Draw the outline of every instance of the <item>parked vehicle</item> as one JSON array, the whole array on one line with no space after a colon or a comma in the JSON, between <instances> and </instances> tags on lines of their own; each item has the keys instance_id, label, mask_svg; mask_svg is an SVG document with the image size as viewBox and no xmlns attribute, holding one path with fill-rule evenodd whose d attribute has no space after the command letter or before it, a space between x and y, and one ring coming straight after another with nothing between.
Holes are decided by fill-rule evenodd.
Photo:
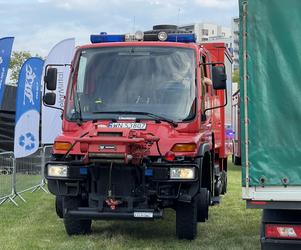
<instances>
[{"instance_id":1,"label":"parked vehicle","mask_svg":"<svg viewBox=\"0 0 301 250\"><path fill-rule=\"evenodd\" d=\"M301 76L300 66L301 62L301 32L299 28L301 21L301 2L297 0L280 1L276 0L240 0L241 34L241 66L240 70L243 81L240 85L241 107L242 162L243 196L247 203L247 208L258 208L263 209L261 228L261 243L262 249L301 249L301 135L300 131L301 117L301 86L300 82Z\"/></svg>"},{"instance_id":2,"label":"parked vehicle","mask_svg":"<svg viewBox=\"0 0 301 250\"><path fill-rule=\"evenodd\" d=\"M176 212L176 233L178 238L195 239L197 232L197 222L205 222L208 218L208 207L219 202L220 195L226 193L227 183L227 155L225 151L225 107L227 103L226 86L231 83L231 73L227 83L226 72L231 72L232 59L224 43L197 44L195 35L172 25L157 25L150 31L138 32L134 35L111 35L104 33L91 36L91 44L78 47L73 61L63 116L63 133L56 138L53 150L53 161L46 163L45 172L50 192L57 196L57 212L64 220L66 230L69 235L91 232L91 220L102 219L157 219L162 217L164 208L173 208ZM54 105L56 95L51 91L56 89L57 69L49 64L47 68L44 101L45 105Z\"/></svg>"},{"instance_id":3,"label":"parked vehicle","mask_svg":"<svg viewBox=\"0 0 301 250\"><path fill-rule=\"evenodd\" d=\"M241 133L240 114L240 90L237 90L232 96L232 119L233 137L233 141L232 147L233 145L232 158L232 162L236 165L241 165Z\"/></svg>"}]
</instances>

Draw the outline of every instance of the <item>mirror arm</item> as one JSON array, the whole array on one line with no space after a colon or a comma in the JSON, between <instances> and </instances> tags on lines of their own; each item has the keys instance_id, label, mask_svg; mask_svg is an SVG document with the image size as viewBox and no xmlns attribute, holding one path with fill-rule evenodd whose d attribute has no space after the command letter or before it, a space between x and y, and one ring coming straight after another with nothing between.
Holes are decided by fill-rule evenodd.
<instances>
[{"instance_id":1,"label":"mirror arm","mask_svg":"<svg viewBox=\"0 0 301 250\"><path fill-rule=\"evenodd\" d=\"M61 110L63 113L64 111L64 109L62 108L55 107L51 105L48 105L43 102L43 104L46 108L47 107L54 109Z\"/></svg>"},{"instance_id":2,"label":"mirror arm","mask_svg":"<svg viewBox=\"0 0 301 250\"><path fill-rule=\"evenodd\" d=\"M63 108L55 107L51 105L46 104L43 99L43 104L46 108L47 107L59 110L61 110L63 113L64 109Z\"/></svg>"},{"instance_id":3,"label":"mirror arm","mask_svg":"<svg viewBox=\"0 0 301 250\"><path fill-rule=\"evenodd\" d=\"M200 63L200 67L202 65L213 65L220 64L224 65L224 62L210 62L206 63Z\"/></svg>"},{"instance_id":4,"label":"mirror arm","mask_svg":"<svg viewBox=\"0 0 301 250\"><path fill-rule=\"evenodd\" d=\"M213 107L205 109L201 116L201 120L202 122L206 121L207 117L206 118L206 113L207 111L216 109L225 107L228 103L227 90L226 88L225 91L225 104L221 105L222 106Z\"/></svg>"}]
</instances>

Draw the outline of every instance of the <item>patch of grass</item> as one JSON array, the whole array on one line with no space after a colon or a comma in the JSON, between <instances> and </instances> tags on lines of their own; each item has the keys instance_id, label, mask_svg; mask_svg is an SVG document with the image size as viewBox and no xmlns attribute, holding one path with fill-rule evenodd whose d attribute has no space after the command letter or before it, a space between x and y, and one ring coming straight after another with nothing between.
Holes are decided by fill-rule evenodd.
<instances>
[{"instance_id":1,"label":"patch of grass","mask_svg":"<svg viewBox=\"0 0 301 250\"><path fill-rule=\"evenodd\" d=\"M259 233L260 211L247 209L245 207L245 202L241 200L241 179L240 168L231 166L230 165L228 179L228 192L222 200L221 204L210 208L209 220L205 223L199 223L198 238L194 241L178 240L175 236L175 212L170 209L165 211L165 215L163 220L141 222L127 221L95 221L92 226L93 234L86 236L75 236L69 237L65 232L62 220L56 216L54 208L54 196L39 191L35 193L24 193L23 195L28 203L23 203L18 200L20 207L14 207L11 203L6 203L0 207L0 249L7 249L115 249L174 249L239 250L243 249L248 250L260 249L259 242Z\"/></svg>"}]
</instances>

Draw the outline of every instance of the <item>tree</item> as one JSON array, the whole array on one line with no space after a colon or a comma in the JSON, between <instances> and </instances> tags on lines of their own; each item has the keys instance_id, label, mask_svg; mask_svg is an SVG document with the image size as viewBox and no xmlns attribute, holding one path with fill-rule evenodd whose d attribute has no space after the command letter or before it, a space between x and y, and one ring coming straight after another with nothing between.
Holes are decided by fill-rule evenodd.
<instances>
[{"instance_id":1,"label":"tree","mask_svg":"<svg viewBox=\"0 0 301 250\"><path fill-rule=\"evenodd\" d=\"M17 85L18 79L19 74L21 67L26 60L31 57L31 53L26 51L14 51L12 54L10 63L9 67L10 73L10 83L16 85Z\"/></svg>"},{"instance_id":2,"label":"tree","mask_svg":"<svg viewBox=\"0 0 301 250\"><path fill-rule=\"evenodd\" d=\"M232 82L235 82L239 84L240 80L239 70L238 69L234 70L234 71L232 75Z\"/></svg>"}]
</instances>

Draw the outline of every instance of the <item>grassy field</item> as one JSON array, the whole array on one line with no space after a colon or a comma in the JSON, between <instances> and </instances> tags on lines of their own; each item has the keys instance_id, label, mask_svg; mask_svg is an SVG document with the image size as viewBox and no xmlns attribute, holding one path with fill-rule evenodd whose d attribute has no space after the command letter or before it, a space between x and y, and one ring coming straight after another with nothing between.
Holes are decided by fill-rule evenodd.
<instances>
[{"instance_id":1,"label":"grassy field","mask_svg":"<svg viewBox=\"0 0 301 250\"><path fill-rule=\"evenodd\" d=\"M22 196L26 197L27 203L22 203L19 200L20 207L18 208L8 203L0 206L0 249L115 249L186 249L227 250L235 249L239 250L246 249L254 250L259 249L259 232L260 210L255 210L245 209L245 204L241 199L240 168L231 166L229 171L228 182L228 193L223 199L221 205L210 208L210 219L205 223L199 224L198 238L194 241L178 241L175 236L175 212L172 210L167 210L163 220L143 222L123 221L94 221L92 226L93 234L86 236L74 236L70 237L66 235L62 220L57 217L54 210L54 196L39 191L35 193L26 193Z\"/></svg>"}]
</instances>

